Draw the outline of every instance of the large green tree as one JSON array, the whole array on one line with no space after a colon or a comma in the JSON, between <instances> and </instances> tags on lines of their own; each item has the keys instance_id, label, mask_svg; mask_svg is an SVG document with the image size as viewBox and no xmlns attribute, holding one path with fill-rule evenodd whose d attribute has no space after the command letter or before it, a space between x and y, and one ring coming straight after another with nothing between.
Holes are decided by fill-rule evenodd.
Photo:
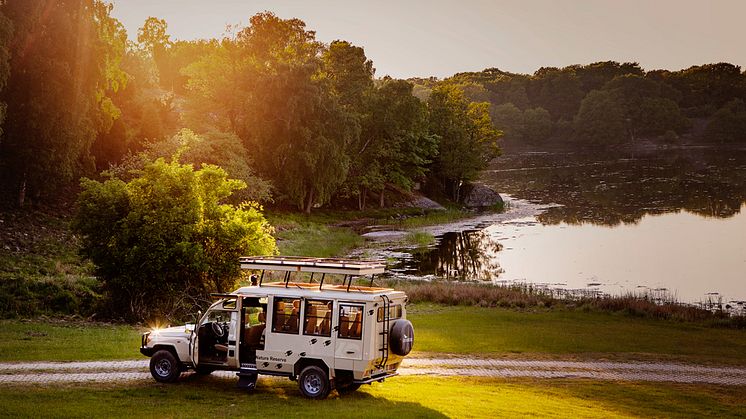
<instances>
[{"instance_id":1,"label":"large green tree","mask_svg":"<svg viewBox=\"0 0 746 419\"><path fill-rule=\"evenodd\" d=\"M601 145L609 145L621 143L630 137L627 130L628 122L625 118L625 110L622 101L616 93L604 90L593 90L582 101L577 115L574 121L575 135L584 142Z\"/></svg>"},{"instance_id":2,"label":"large green tree","mask_svg":"<svg viewBox=\"0 0 746 419\"><path fill-rule=\"evenodd\" d=\"M378 194L379 206L384 207L384 195L387 185L396 186L405 190L410 190L416 182L423 179L431 162L437 151L437 138L429 132L427 107L412 94L412 86L409 82L384 78L368 96L367 107L362 120L362 129L358 141L353 143L349 152L352 161L348 183L351 194L358 196L358 209L365 209L367 192L372 191Z\"/></svg>"},{"instance_id":3,"label":"large green tree","mask_svg":"<svg viewBox=\"0 0 746 419\"><path fill-rule=\"evenodd\" d=\"M179 317L190 311L212 292L227 292L234 286L239 274L238 257L245 255L273 254L276 250L272 231L256 204L232 205L224 203L234 192L247 186L241 181L228 179L225 171L215 166L205 165L199 171L190 166L160 159L145 166L139 176L127 181L115 178L102 182L84 179L73 226L82 236L82 254L92 260L105 288L111 314L134 320Z\"/></svg>"},{"instance_id":4,"label":"large green tree","mask_svg":"<svg viewBox=\"0 0 746 419\"><path fill-rule=\"evenodd\" d=\"M112 88L112 80L121 77L113 68L116 64L110 58L107 42L113 39L102 38L101 19L110 11L97 0L11 0L3 3L2 11L13 24L14 34L9 46L10 58L10 72L7 85L0 96L0 101L8 103L3 140L0 144L2 182L10 193L15 194L17 204L22 206L28 197L39 200L53 194L58 186L72 180L83 170L93 168L88 150L98 131L103 129L105 120L115 118L117 110L106 100L106 91Z\"/></svg>"},{"instance_id":5,"label":"large green tree","mask_svg":"<svg viewBox=\"0 0 746 419\"><path fill-rule=\"evenodd\" d=\"M316 40L314 32L307 30L304 23L297 19L281 19L270 13L261 13L252 17L249 25L233 36L223 40L219 51L192 65L185 71L191 75L187 86L194 94L188 105L192 119L201 119L202 129L212 124L235 133L240 137L253 157L260 175L273 181L279 198L288 200L309 213L314 206L328 202L346 177L349 166L347 146L355 136L358 129L355 116L350 112L334 89L339 75L324 72L323 45ZM200 118L198 110L213 103L217 105ZM214 55L218 59L209 62Z\"/></svg>"},{"instance_id":6,"label":"large green tree","mask_svg":"<svg viewBox=\"0 0 746 419\"><path fill-rule=\"evenodd\" d=\"M433 176L442 184L453 200L459 201L462 184L475 179L491 160L501 154L497 142L502 133L493 126L489 113L489 103L477 103L468 101L460 88L446 82L434 88L428 102L430 114L430 131L439 137L439 151L433 165Z\"/></svg>"}]
</instances>

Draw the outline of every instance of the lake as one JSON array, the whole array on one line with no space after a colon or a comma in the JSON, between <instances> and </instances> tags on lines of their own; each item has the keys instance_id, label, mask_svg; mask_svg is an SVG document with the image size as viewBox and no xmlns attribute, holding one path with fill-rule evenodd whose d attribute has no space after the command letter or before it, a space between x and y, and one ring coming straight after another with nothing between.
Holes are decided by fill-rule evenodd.
<instances>
[{"instance_id":1,"label":"lake","mask_svg":"<svg viewBox=\"0 0 746 419\"><path fill-rule=\"evenodd\" d=\"M500 217L449 231L437 231L436 243L428 248L398 250L405 255L393 269L400 275L428 277L435 276L506 283L531 283L541 287L618 295L628 293L644 294L692 303L712 301L743 307L746 296L746 151L691 147L683 149L655 150L633 156L624 156L572 153L514 153L497 159L483 175L482 181L508 197L508 211Z\"/></svg>"}]
</instances>

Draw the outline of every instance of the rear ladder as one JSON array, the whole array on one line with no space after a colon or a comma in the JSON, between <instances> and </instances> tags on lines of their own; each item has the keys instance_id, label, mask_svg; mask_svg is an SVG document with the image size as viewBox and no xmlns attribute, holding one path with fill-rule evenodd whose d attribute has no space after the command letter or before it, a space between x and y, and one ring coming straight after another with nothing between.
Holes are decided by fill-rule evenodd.
<instances>
[{"instance_id":1,"label":"rear ladder","mask_svg":"<svg viewBox=\"0 0 746 419\"><path fill-rule=\"evenodd\" d=\"M384 368L388 362L389 354L389 347L390 325L390 308L391 304L390 300L387 295L382 295L383 305L383 331L379 333L383 337L383 341L382 346L379 350L381 351L381 361L377 368Z\"/></svg>"}]
</instances>

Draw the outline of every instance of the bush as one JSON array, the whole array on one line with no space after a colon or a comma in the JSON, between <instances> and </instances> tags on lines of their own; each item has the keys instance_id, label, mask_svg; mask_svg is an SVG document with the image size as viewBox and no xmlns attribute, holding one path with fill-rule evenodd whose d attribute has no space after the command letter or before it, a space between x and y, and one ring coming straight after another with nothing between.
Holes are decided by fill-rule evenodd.
<instances>
[{"instance_id":1,"label":"bush","mask_svg":"<svg viewBox=\"0 0 746 419\"><path fill-rule=\"evenodd\" d=\"M41 315L57 315L61 314L89 316L94 313L100 300L99 288L100 284L95 278L85 277L30 277L22 274L0 273L0 318L30 317Z\"/></svg>"},{"instance_id":2,"label":"bush","mask_svg":"<svg viewBox=\"0 0 746 419\"><path fill-rule=\"evenodd\" d=\"M270 254L277 251L270 227L257 204L248 203L237 206L222 203L235 191L247 186L241 180L228 180L226 172L216 166L206 165L196 171L190 166L159 159L146 165L139 176L127 182L116 178L101 182L83 179L73 228L83 236L81 253L92 260L102 281L111 314L133 320L160 318L176 318L193 311L206 300L210 292L227 292L234 286L239 275L238 257L245 255Z\"/></svg>"}]
</instances>

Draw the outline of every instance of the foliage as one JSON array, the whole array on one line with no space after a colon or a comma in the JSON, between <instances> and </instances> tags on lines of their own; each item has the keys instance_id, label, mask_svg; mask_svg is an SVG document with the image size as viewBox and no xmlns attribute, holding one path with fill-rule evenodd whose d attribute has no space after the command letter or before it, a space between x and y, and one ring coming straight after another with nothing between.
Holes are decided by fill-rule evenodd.
<instances>
[{"instance_id":1,"label":"foliage","mask_svg":"<svg viewBox=\"0 0 746 419\"><path fill-rule=\"evenodd\" d=\"M746 136L746 105L742 99L734 99L727 103L715 113L706 128L705 137L708 141L723 143L733 143L739 141L743 141Z\"/></svg>"},{"instance_id":2,"label":"foliage","mask_svg":"<svg viewBox=\"0 0 746 419\"><path fill-rule=\"evenodd\" d=\"M233 134L212 131L199 135L188 129L182 129L179 133L167 139L146 144L144 151L127 156L122 163L111 168L108 172L122 179L129 178L150 163L160 158L173 159L181 163L188 163L199 169L205 165L214 165L223 168L231 178L243 181L248 187L234 191L230 201L237 204L246 201L271 202L271 187L270 183L256 176L252 167L252 159L238 137Z\"/></svg>"},{"instance_id":3,"label":"foliage","mask_svg":"<svg viewBox=\"0 0 746 419\"><path fill-rule=\"evenodd\" d=\"M593 90L583 100L574 121L575 131L578 138L589 143L600 145L611 145L619 143L627 139L626 124L623 106L617 94L604 90Z\"/></svg>"},{"instance_id":4,"label":"foliage","mask_svg":"<svg viewBox=\"0 0 746 419\"><path fill-rule=\"evenodd\" d=\"M484 169L489 161L500 154L500 150L496 143L502 133L494 128L488 112L490 104L469 102L457 85L442 84L433 89L428 104L430 112L430 131L440 138L439 153L433 165L433 175L445 188L455 202L459 200L461 187L464 183L475 179L480 170Z\"/></svg>"},{"instance_id":5,"label":"foliage","mask_svg":"<svg viewBox=\"0 0 746 419\"><path fill-rule=\"evenodd\" d=\"M92 168L88 150L97 133L108 125L103 122L117 117L117 110L106 97L106 92L115 89L122 75L116 70L117 43L122 39L107 21L110 9L98 0L64 0L53 2L38 0L15 0L2 3L2 11L12 23L14 30L9 46L11 65L8 81L0 96L0 101L8 104L3 139L0 143L0 178L6 190L16 196L18 205L23 207L27 196L39 201L59 186L73 180L81 171Z\"/></svg>"},{"instance_id":6,"label":"foliage","mask_svg":"<svg viewBox=\"0 0 746 419\"><path fill-rule=\"evenodd\" d=\"M204 297L210 292L226 292L233 286L238 275L238 256L275 253L275 245L270 228L256 203L237 206L221 203L235 191L246 186L242 181L228 179L224 170L208 164L196 171L190 166L159 159L143 168L141 175L127 182L116 178L101 182L83 179L74 229L83 235L82 253L93 261L102 280L113 312L131 319L170 318L184 314L185 303L181 300L189 296Z\"/></svg>"},{"instance_id":7,"label":"foliage","mask_svg":"<svg viewBox=\"0 0 746 419\"><path fill-rule=\"evenodd\" d=\"M384 207L384 191L387 185L395 185L409 191L415 182L424 178L432 157L437 153L437 139L428 132L427 107L412 95L412 85L405 81L384 78L375 89L369 90L362 120L361 132L357 140L352 142L350 152L352 161L348 182L350 194L358 196L359 209L365 209L367 191L372 190L379 194L379 206Z\"/></svg>"}]
</instances>

